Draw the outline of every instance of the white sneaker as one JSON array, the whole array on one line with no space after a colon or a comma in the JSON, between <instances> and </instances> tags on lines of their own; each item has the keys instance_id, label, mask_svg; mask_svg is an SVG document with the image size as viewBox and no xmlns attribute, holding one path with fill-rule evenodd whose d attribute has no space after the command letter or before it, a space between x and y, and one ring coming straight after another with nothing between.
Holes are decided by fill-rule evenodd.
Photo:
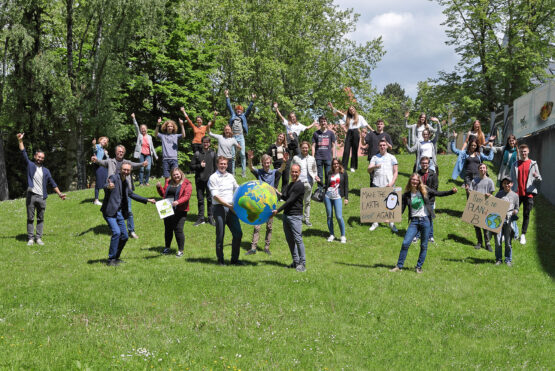
<instances>
[{"instance_id":1,"label":"white sneaker","mask_svg":"<svg viewBox=\"0 0 555 371\"><path fill-rule=\"evenodd\" d=\"M44 243L41 238L37 238L39 239L36 239L36 243L39 245L43 246L44 244Z\"/></svg>"},{"instance_id":2,"label":"white sneaker","mask_svg":"<svg viewBox=\"0 0 555 371\"><path fill-rule=\"evenodd\" d=\"M521 245L525 245L526 243L526 239L524 234L523 233L520 237L520 243Z\"/></svg>"},{"instance_id":3,"label":"white sneaker","mask_svg":"<svg viewBox=\"0 0 555 371\"><path fill-rule=\"evenodd\" d=\"M430 237L429 240L429 242L435 243L434 237Z\"/></svg>"},{"instance_id":4,"label":"white sneaker","mask_svg":"<svg viewBox=\"0 0 555 371\"><path fill-rule=\"evenodd\" d=\"M390 228L393 233L397 233L398 231L398 230L393 222L390 222L389 224Z\"/></svg>"},{"instance_id":5,"label":"white sneaker","mask_svg":"<svg viewBox=\"0 0 555 371\"><path fill-rule=\"evenodd\" d=\"M345 236L341 236L341 240L340 238L341 243L346 243L347 241Z\"/></svg>"},{"instance_id":6,"label":"white sneaker","mask_svg":"<svg viewBox=\"0 0 555 371\"><path fill-rule=\"evenodd\" d=\"M369 231L373 231L377 228L379 224L377 223L373 223L369 229Z\"/></svg>"},{"instance_id":7,"label":"white sneaker","mask_svg":"<svg viewBox=\"0 0 555 371\"><path fill-rule=\"evenodd\" d=\"M329 242L335 241L333 240L335 239L334 235L330 235L327 240Z\"/></svg>"},{"instance_id":8,"label":"white sneaker","mask_svg":"<svg viewBox=\"0 0 555 371\"><path fill-rule=\"evenodd\" d=\"M33 239L29 239L27 243L27 246L31 246L34 245L34 241Z\"/></svg>"},{"instance_id":9,"label":"white sneaker","mask_svg":"<svg viewBox=\"0 0 555 371\"><path fill-rule=\"evenodd\" d=\"M351 172L355 172L355 169L353 168L350 169Z\"/></svg>"},{"instance_id":10,"label":"white sneaker","mask_svg":"<svg viewBox=\"0 0 555 371\"><path fill-rule=\"evenodd\" d=\"M416 243L418 240L417 236L416 238L415 236L412 241L412 243Z\"/></svg>"},{"instance_id":11,"label":"white sneaker","mask_svg":"<svg viewBox=\"0 0 555 371\"><path fill-rule=\"evenodd\" d=\"M103 204L98 200L94 200L93 204L96 205L100 206Z\"/></svg>"}]
</instances>

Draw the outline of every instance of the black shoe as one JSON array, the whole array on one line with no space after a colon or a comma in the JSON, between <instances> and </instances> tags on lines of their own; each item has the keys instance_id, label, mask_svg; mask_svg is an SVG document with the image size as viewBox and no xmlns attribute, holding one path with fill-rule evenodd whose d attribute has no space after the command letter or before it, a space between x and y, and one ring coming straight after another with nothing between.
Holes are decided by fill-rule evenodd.
<instances>
[{"instance_id":1,"label":"black shoe","mask_svg":"<svg viewBox=\"0 0 555 371\"><path fill-rule=\"evenodd\" d=\"M491 245L488 243L486 245L486 250L489 252L493 252Z\"/></svg>"},{"instance_id":2,"label":"black shoe","mask_svg":"<svg viewBox=\"0 0 555 371\"><path fill-rule=\"evenodd\" d=\"M479 243L475 245L474 248L478 250L482 248L482 245Z\"/></svg>"},{"instance_id":3,"label":"black shoe","mask_svg":"<svg viewBox=\"0 0 555 371\"><path fill-rule=\"evenodd\" d=\"M269 249L270 248L265 248L264 251L267 255L271 256L272 255Z\"/></svg>"},{"instance_id":4,"label":"black shoe","mask_svg":"<svg viewBox=\"0 0 555 371\"><path fill-rule=\"evenodd\" d=\"M238 260L237 261L233 261L229 264L237 266L242 266L246 265L245 262Z\"/></svg>"},{"instance_id":5,"label":"black shoe","mask_svg":"<svg viewBox=\"0 0 555 371\"><path fill-rule=\"evenodd\" d=\"M244 254L247 255L252 255L257 253L257 250L255 249L251 249L249 250Z\"/></svg>"},{"instance_id":6,"label":"black shoe","mask_svg":"<svg viewBox=\"0 0 555 371\"><path fill-rule=\"evenodd\" d=\"M196 227L205 223L204 219L200 218L194 223L194 225L192 226Z\"/></svg>"},{"instance_id":7,"label":"black shoe","mask_svg":"<svg viewBox=\"0 0 555 371\"><path fill-rule=\"evenodd\" d=\"M119 258L118 258L115 260L119 263L117 264L123 264L127 262Z\"/></svg>"},{"instance_id":8,"label":"black shoe","mask_svg":"<svg viewBox=\"0 0 555 371\"><path fill-rule=\"evenodd\" d=\"M217 265L221 266L225 266L225 262L222 260L218 260L218 261Z\"/></svg>"},{"instance_id":9,"label":"black shoe","mask_svg":"<svg viewBox=\"0 0 555 371\"><path fill-rule=\"evenodd\" d=\"M295 269L297 267L297 263L293 262L291 264L286 267L288 268Z\"/></svg>"},{"instance_id":10,"label":"black shoe","mask_svg":"<svg viewBox=\"0 0 555 371\"><path fill-rule=\"evenodd\" d=\"M209 224L213 226L217 225L216 224L215 221L213 217L209 217Z\"/></svg>"},{"instance_id":11,"label":"black shoe","mask_svg":"<svg viewBox=\"0 0 555 371\"><path fill-rule=\"evenodd\" d=\"M166 247L162 252L162 254L166 255L171 253L171 249Z\"/></svg>"},{"instance_id":12,"label":"black shoe","mask_svg":"<svg viewBox=\"0 0 555 371\"><path fill-rule=\"evenodd\" d=\"M119 266L120 263L119 262L117 259L109 259L107 263L107 266Z\"/></svg>"}]
</instances>

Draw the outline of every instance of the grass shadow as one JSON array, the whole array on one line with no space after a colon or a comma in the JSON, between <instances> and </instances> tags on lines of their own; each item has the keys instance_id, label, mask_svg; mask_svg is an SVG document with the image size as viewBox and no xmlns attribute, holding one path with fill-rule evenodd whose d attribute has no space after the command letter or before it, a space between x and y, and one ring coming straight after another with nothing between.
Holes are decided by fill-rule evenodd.
<instances>
[{"instance_id":1,"label":"grass shadow","mask_svg":"<svg viewBox=\"0 0 555 371\"><path fill-rule=\"evenodd\" d=\"M536 215L535 219L536 237L536 248L539 260L543 270L553 278L555 277L555 243L553 242L555 239L555 234L552 223L553 207L548 203L550 202L541 195L536 198Z\"/></svg>"},{"instance_id":2,"label":"grass shadow","mask_svg":"<svg viewBox=\"0 0 555 371\"><path fill-rule=\"evenodd\" d=\"M111 235L112 233L108 225L104 224L102 224L90 228L78 234L78 236L82 236L88 233L92 232L96 235L100 234Z\"/></svg>"},{"instance_id":3,"label":"grass shadow","mask_svg":"<svg viewBox=\"0 0 555 371\"><path fill-rule=\"evenodd\" d=\"M351 188L349 191L349 194L352 194L356 196L360 197L360 189Z\"/></svg>"},{"instance_id":4,"label":"grass shadow","mask_svg":"<svg viewBox=\"0 0 555 371\"><path fill-rule=\"evenodd\" d=\"M352 267L369 268L386 268L390 269L396 266L394 265L396 264L390 265L392 264L386 264L378 263L371 265L354 263L334 262L336 264Z\"/></svg>"},{"instance_id":5,"label":"grass shadow","mask_svg":"<svg viewBox=\"0 0 555 371\"><path fill-rule=\"evenodd\" d=\"M266 260L259 262L265 265L270 265L282 267L288 267L289 265L290 264L283 263L273 260Z\"/></svg>"},{"instance_id":6,"label":"grass shadow","mask_svg":"<svg viewBox=\"0 0 555 371\"><path fill-rule=\"evenodd\" d=\"M1 236L0 239L14 239L18 241L25 242L27 242L27 234L24 234L22 233L17 235Z\"/></svg>"},{"instance_id":7,"label":"grass shadow","mask_svg":"<svg viewBox=\"0 0 555 371\"><path fill-rule=\"evenodd\" d=\"M106 264L108 263L108 259L92 259L87 261L87 264Z\"/></svg>"},{"instance_id":8,"label":"grass shadow","mask_svg":"<svg viewBox=\"0 0 555 371\"><path fill-rule=\"evenodd\" d=\"M463 212L462 211L449 209L443 208L441 209L437 208L439 209L435 209L435 213L438 214L446 214L457 218L461 218L463 214Z\"/></svg>"},{"instance_id":9,"label":"grass shadow","mask_svg":"<svg viewBox=\"0 0 555 371\"><path fill-rule=\"evenodd\" d=\"M89 203L92 204L95 199L93 198L86 198L88 199L84 199L79 203L81 204L85 204Z\"/></svg>"},{"instance_id":10,"label":"grass shadow","mask_svg":"<svg viewBox=\"0 0 555 371\"><path fill-rule=\"evenodd\" d=\"M452 183L459 187L463 185L464 182L463 181L458 179L454 180L450 178L447 182L448 183Z\"/></svg>"},{"instance_id":11,"label":"grass shadow","mask_svg":"<svg viewBox=\"0 0 555 371\"><path fill-rule=\"evenodd\" d=\"M361 224L360 221L360 217L354 216L350 216L347 220L347 224L351 227L357 225L357 226Z\"/></svg>"},{"instance_id":12,"label":"grass shadow","mask_svg":"<svg viewBox=\"0 0 555 371\"><path fill-rule=\"evenodd\" d=\"M325 238L329 237L329 231L326 230L326 231L318 229L313 228L315 227L310 227L312 228L307 229L302 232L302 235L307 237L312 236L327 237Z\"/></svg>"},{"instance_id":13,"label":"grass shadow","mask_svg":"<svg viewBox=\"0 0 555 371\"><path fill-rule=\"evenodd\" d=\"M398 175L401 175L406 177L410 177L412 174L413 173L408 174L410 173L398 172Z\"/></svg>"},{"instance_id":14,"label":"grass shadow","mask_svg":"<svg viewBox=\"0 0 555 371\"><path fill-rule=\"evenodd\" d=\"M456 258L441 259L444 261L456 262L460 263L479 264L492 264L492 266L495 262L495 258L493 255L492 258L488 259L472 257L460 258Z\"/></svg>"},{"instance_id":15,"label":"grass shadow","mask_svg":"<svg viewBox=\"0 0 555 371\"><path fill-rule=\"evenodd\" d=\"M456 242L461 244L466 245L474 246L476 244L472 241L471 241L464 237L451 233L450 232L447 236L448 241L449 240L452 240Z\"/></svg>"}]
</instances>

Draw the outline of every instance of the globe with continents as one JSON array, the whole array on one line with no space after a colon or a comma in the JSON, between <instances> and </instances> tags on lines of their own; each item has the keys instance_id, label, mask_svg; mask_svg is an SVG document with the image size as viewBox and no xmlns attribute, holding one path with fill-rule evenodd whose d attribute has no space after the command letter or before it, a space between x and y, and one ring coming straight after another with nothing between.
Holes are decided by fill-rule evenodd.
<instances>
[{"instance_id":1,"label":"globe with continents","mask_svg":"<svg viewBox=\"0 0 555 371\"><path fill-rule=\"evenodd\" d=\"M257 225L265 223L272 215L272 211L277 208L277 195L275 189L268 184L260 181L250 181L241 185L236 191L233 198L233 205L236 215L244 222L253 225Z\"/></svg>"},{"instance_id":2,"label":"globe with continents","mask_svg":"<svg viewBox=\"0 0 555 371\"><path fill-rule=\"evenodd\" d=\"M501 217L499 214L495 213L490 213L486 218L486 223L489 228L494 229L498 229L501 224Z\"/></svg>"}]
</instances>

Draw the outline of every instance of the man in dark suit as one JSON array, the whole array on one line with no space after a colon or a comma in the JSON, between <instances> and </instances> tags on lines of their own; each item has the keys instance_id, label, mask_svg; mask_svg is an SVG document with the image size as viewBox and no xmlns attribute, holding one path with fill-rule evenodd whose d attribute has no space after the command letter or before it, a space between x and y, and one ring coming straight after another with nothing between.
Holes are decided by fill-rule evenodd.
<instances>
[{"instance_id":1,"label":"man in dark suit","mask_svg":"<svg viewBox=\"0 0 555 371\"><path fill-rule=\"evenodd\" d=\"M157 202L153 199L146 199L136 194L129 188L129 184L126 180L131 171L131 164L123 162L120 172L110 175L104 188L105 192L105 197L102 204L101 211L112 232L110 244L108 265L112 266L116 266L120 264L121 260L119 259L122 251L129 237L127 231L124 220L128 218L129 210L128 203L131 198L135 200L146 204L148 202L155 204Z\"/></svg>"},{"instance_id":2,"label":"man in dark suit","mask_svg":"<svg viewBox=\"0 0 555 371\"><path fill-rule=\"evenodd\" d=\"M215 226L215 222L212 213L212 197L208 185L208 180L212 174L216 171L216 154L210 147L210 137L206 136L202 139L203 150L194 153L194 156L191 163L191 167L195 172L195 181L198 203L198 218L194 225L195 227L205 223L204 212L204 201L205 195L207 202L207 221L213 226Z\"/></svg>"}]
</instances>

